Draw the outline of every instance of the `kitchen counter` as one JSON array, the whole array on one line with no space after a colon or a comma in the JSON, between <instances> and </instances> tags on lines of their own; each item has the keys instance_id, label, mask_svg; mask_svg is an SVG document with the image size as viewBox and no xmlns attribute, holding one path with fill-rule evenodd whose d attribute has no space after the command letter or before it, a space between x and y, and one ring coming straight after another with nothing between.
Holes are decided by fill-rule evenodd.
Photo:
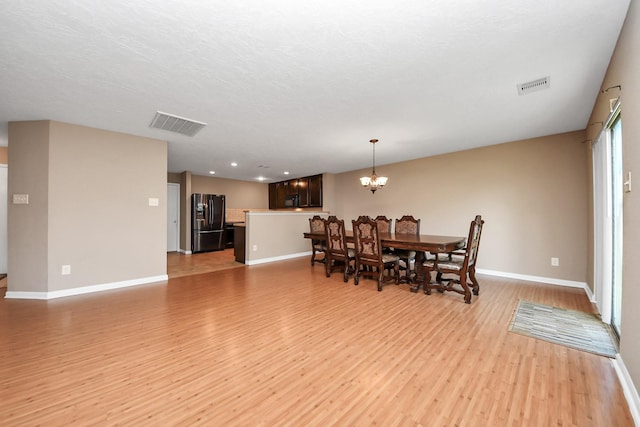
<instances>
[{"instance_id":1,"label":"kitchen counter","mask_svg":"<svg viewBox=\"0 0 640 427\"><path fill-rule=\"evenodd\" d=\"M245 240L246 230L245 223L244 222L240 223L234 223L234 243L233 245L235 258L237 262L245 263Z\"/></svg>"}]
</instances>

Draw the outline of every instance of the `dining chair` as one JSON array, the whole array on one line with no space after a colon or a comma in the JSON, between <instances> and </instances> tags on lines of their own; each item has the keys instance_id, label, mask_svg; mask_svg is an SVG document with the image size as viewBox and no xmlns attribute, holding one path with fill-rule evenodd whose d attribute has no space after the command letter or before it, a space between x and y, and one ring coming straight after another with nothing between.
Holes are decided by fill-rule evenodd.
<instances>
[{"instance_id":1,"label":"dining chair","mask_svg":"<svg viewBox=\"0 0 640 427\"><path fill-rule=\"evenodd\" d=\"M382 233L392 233L392 226L393 220L386 217L387 216L379 215L374 219L377 223L379 232ZM393 253L393 248L383 246L382 250L384 254L385 253Z\"/></svg>"},{"instance_id":2,"label":"dining chair","mask_svg":"<svg viewBox=\"0 0 640 427\"><path fill-rule=\"evenodd\" d=\"M435 288L440 292L449 291L453 291L464 295L465 303L471 304L471 291L467 282L467 277L472 284L472 290L474 295L479 295L479 284L475 275L475 271L481 234L484 222L481 217L481 215L477 215L470 225L469 233L466 247L458 251L451 252L450 258L442 260L437 258L426 260L423 264L426 271L427 280L423 286L425 294L430 294L430 289ZM436 271L436 284L429 283L430 279L431 271ZM458 277L449 279L443 278L443 274L452 274ZM460 285L461 289L454 285Z\"/></svg>"},{"instance_id":3,"label":"dining chair","mask_svg":"<svg viewBox=\"0 0 640 427\"><path fill-rule=\"evenodd\" d=\"M312 239L311 242L312 246L311 265L313 266L315 262L326 263L326 244L324 240L320 240ZM311 233L317 233L325 235L325 221L321 216L315 215L311 218L309 218L310 230ZM323 258L316 259L316 254L323 253Z\"/></svg>"},{"instance_id":4,"label":"dining chair","mask_svg":"<svg viewBox=\"0 0 640 427\"><path fill-rule=\"evenodd\" d=\"M329 278L334 269L338 268L343 270L344 274L344 282L348 282L348 277L353 271L352 263L355 263L355 249L347 247L346 235L344 221L339 219L335 216L329 216L325 221L325 238L326 249L325 253L326 259L325 265L326 271L326 276Z\"/></svg>"},{"instance_id":5,"label":"dining chair","mask_svg":"<svg viewBox=\"0 0 640 427\"><path fill-rule=\"evenodd\" d=\"M358 285L361 276L370 276L378 281L377 289L381 292L384 279L384 273L386 269L393 268L393 279L398 285L399 275L399 258L396 254L383 253L382 248L377 221L365 216L362 216L352 222L355 247L355 268L354 285Z\"/></svg>"},{"instance_id":6,"label":"dining chair","mask_svg":"<svg viewBox=\"0 0 640 427\"><path fill-rule=\"evenodd\" d=\"M392 232L392 223L393 221L385 216L381 215L379 215L374 219L377 223L378 228L379 232L390 233Z\"/></svg>"},{"instance_id":7,"label":"dining chair","mask_svg":"<svg viewBox=\"0 0 640 427\"><path fill-rule=\"evenodd\" d=\"M400 269L406 272L403 281L411 282L411 274L415 273L415 265L416 251L410 250L395 249L394 253L399 256L401 262ZM416 219L410 215L405 215L398 219L395 220L395 234L413 234L420 235L420 219ZM412 264L414 264L414 268L410 268Z\"/></svg>"}]
</instances>

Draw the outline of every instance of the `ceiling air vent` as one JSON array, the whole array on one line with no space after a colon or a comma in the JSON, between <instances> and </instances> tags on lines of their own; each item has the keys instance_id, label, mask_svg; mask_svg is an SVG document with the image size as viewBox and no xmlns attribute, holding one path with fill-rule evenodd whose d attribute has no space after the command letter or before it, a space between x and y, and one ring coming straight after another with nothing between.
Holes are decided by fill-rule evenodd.
<instances>
[{"instance_id":1,"label":"ceiling air vent","mask_svg":"<svg viewBox=\"0 0 640 427\"><path fill-rule=\"evenodd\" d=\"M196 121L165 113L158 111L150 125L151 128L156 128L178 133L189 136L193 136L207 124Z\"/></svg>"},{"instance_id":2,"label":"ceiling air vent","mask_svg":"<svg viewBox=\"0 0 640 427\"><path fill-rule=\"evenodd\" d=\"M529 82L520 84L517 85L518 89L518 95L525 95L529 93L549 88L550 86L550 77L549 76Z\"/></svg>"}]
</instances>

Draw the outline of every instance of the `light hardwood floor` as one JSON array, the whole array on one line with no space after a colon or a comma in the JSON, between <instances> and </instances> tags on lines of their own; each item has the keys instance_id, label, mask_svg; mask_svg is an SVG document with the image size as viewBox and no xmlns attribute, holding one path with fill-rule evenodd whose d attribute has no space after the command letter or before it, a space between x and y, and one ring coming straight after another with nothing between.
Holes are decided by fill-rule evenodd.
<instances>
[{"instance_id":1,"label":"light hardwood floor","mask_svg":"<svg viewBox=\"0 0 640 427\"><path fill-rule=\"evenodd\" d=\"M322 265L311 266L306 258L180 277L167 282L48 301L0 300L0 337L1 377L0 422L3 426L122 425L293 426L410 425L433 426L630 426L634 425L610 359L509 333L507 328L519 298L587 312L592 308L582 290L480 276L481 292L468 306L459 294L412 294L407 285L388 285L379 293L373 280L362 280L359 286L343 282L340 273L326 279Z\"/></svg>"},{"instance_id":2,"label":"light hardwood floor","mask_svg":"<svg viewBox=\"0 0 640 427\"><path fill-rule=\"evenodd\" d=\"M170 279L180 277L211 272L233 268L244 267L244 264L235 261L235 256L233 248L220 251L207 252L188 255L176 252L171 252L167 253L167 265L168 275Z\"/></svg>"}]
</instances>

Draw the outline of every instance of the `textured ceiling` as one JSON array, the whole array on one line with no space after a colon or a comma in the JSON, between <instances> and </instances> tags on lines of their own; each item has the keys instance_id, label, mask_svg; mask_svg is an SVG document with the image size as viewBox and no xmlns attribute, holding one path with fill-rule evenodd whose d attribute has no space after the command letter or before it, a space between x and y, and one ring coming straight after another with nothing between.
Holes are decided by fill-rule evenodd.
<instances>
[{"instance_id":1,"label":"textured ceiling","mask_svg":"<svg viewBox=\"0 0 640 427\"><path fill-rule=\"evenodd\" d=\"M167 0L29 0L4 7L0 19L0 145L7 145L7 122L49 119L170 141L168 171L205 175L213 169L218 177L253 180L262 175L270 181L284 180L285 169L293 177L325 172L337 173L371 166L371 138L377 138L376 157L379 165L515 140L585 129L629 4L629 0L482 0L326 0L322 1L266 0L227 1ZM207 123L194 138L148 127L157 110ZM517 84L549 76L551 88L519 97Z\"/></svg>"}]
</instances>

